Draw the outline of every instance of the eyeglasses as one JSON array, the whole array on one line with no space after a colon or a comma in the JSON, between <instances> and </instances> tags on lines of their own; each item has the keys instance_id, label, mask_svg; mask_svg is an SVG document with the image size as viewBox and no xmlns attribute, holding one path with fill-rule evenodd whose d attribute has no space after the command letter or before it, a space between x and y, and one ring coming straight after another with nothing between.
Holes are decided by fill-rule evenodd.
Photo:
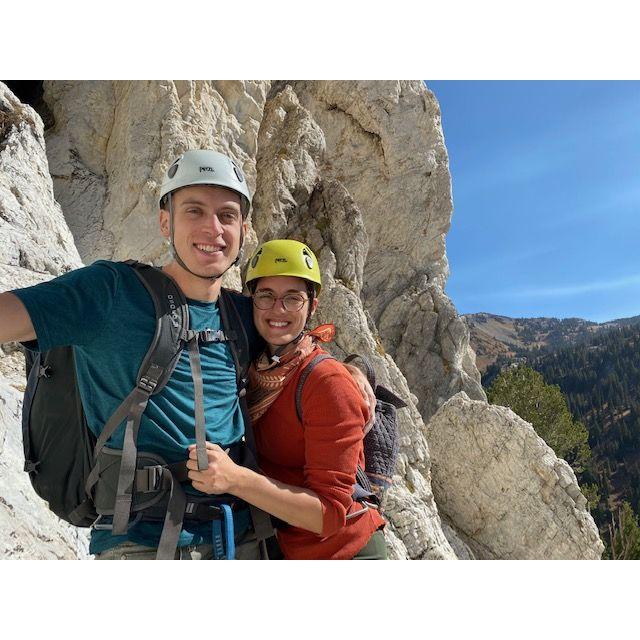
<instances>
[{"instance_id":1,"label":"eyeglasses","mask_svg":"<svg viewBox=\"0 0 640 640\"><path fill-rule=\"evenodd\" d=\"M297 294L288 294L282 297L275 297L272 293L264 291L266 292L257 292L252 297L254 306L261 310L269 310L273 308L278 300L281 300L286 311L298 311L303 307L308 298L302 296Z\"/></svg>"}]
</instances>

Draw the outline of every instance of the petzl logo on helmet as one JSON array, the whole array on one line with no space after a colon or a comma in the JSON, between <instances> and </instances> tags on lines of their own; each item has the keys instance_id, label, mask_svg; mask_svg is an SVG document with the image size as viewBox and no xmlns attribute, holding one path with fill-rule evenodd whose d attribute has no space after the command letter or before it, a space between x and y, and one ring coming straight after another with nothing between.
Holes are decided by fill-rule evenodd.
<instances>
[{"instance_id":1,"label":"petzl logo on helmet","mask_svg":"<svg viewBox=\"0 0 640 640\"><path fill-rule=\"evenodd\" d=\"M208 172L215 173L215 171L213 167L205 166L200 166L199 169L200 172Z\"/></svg>"}]
</instances>

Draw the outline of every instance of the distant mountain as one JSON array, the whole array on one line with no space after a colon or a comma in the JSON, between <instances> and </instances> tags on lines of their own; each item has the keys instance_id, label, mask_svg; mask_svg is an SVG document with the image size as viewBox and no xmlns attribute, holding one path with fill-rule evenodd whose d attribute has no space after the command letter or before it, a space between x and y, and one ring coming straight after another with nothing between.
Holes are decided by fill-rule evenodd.
<instances>
[{"instance_id":1,"label":"distant mountain","mask_svg":"<svg viewBox=\"0 0 640 640\"><path fill-rule=\"evenodd\" d=\"M481 373L485 374L488 368L499 361L503 363L527 360L565 347L584 343L601 332L616 327L640 325L640 316L633 317L598 323L578 318L561 319L553 318L513 318L486 313L462 315L470 329L471 345L476 353L476 363Z\"/></svg>"}]
</instances>

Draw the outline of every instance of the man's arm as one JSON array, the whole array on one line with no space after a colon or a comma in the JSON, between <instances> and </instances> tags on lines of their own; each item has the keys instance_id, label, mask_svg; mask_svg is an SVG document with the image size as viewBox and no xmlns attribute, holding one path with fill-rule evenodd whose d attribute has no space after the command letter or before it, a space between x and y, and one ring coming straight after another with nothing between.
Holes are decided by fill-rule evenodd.
<instances>
[{"instance_id":1,"label":"man's arm","mask_svg":"<svg viewBox=\"0 0 640 640\"><path fill-rule=\"evenodd\" d=\"M18 341L22 342L36 339L36 335L29 315L25 307L18 297L10 292L0 293L0 344L5 342Z\"/></svg>"}]
</instances>

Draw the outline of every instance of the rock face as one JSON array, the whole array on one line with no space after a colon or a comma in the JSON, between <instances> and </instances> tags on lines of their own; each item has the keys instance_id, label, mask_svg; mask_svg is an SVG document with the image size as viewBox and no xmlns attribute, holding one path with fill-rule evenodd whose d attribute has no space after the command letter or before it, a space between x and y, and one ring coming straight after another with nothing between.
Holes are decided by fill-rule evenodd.
<instances>
[{"instance_id":1,"label":"rock face","mask_svg":"<svg viewBox=\"0 0 640 640\"><path fill-rule=\"evenodd\" d=\"M0 83L0 290L33 284L63 273L82 264L61 210L54 198L45 149L42 120L29 105L22 105L6 86Z\"/></svg>"},{"instance_id":2,"label":"rock face","mask_svg":"<svg viewBox=\"0 0 640 640\"><path fill-rule=\"evenodd\" d=\"M206 147L229 153L243 166L255 198L243 264L258 240L289 236L308 243L319 258L324 279L317 322L334 322L339 330L332 349L338 358L355 351L371 359L379 381L398 393L409 406L399 412L401 448L394 484L385 498L386 536L391 558L557 557L598 557L601 551L600 539L588 536L590 519L579 494L568 507L566 501L575 491L564 465L547 449L545 459L560 479L554 484L544 464L539 491L507 526L500 494L493 505L476 498L487 518L480 522L457 505L475 486L491 458L491 446L476 456L469 439L441 435L442 412L465 394L474 399L491 426L494 408L487 406L466 328L443 289L448 273L444 241L452 211L450 179L437 102L421 82L45 82L45 98L56 122L47 134L47 153L55 190L83 260L136 258L161 263L169 257L157 231L157 193L163 171L172 159L187 148ZM10 225L0 207L0 232L9 234L0 247L0 290L42 280L81 264L51 191L38 116L0 85L9 112L29 114L30 121L0 131L0 205L12 196L15 202ZM36 501L21 503L12 489L27 479L19 463L19 442L12 441L0 453L0 533L20 530L20 539L36 531L33 545L0 547L0 555L63 557L67 552L85 557L86 547ZM18 396L5 383L21 388L20 355L13 353L0 359L3 441L9 443L9 432L17 434ZM531 439L525 422L503 432L506 467L533 469L539 459L521 446ZM515 541L531 524L549 521L547 548L540 551L537 540ZM36 230L46 229L47 251L41 251L42 242L19 245L30 214ZM459 469L441 471L450 450L467 462L463 483ZM226 286L240 287L240 270L236 268L224 277ZM41 536L45 514L54 519L48 543ZM7 157L1 143L8 130L8 140L20 140ZM33 508L34 515L18 524L8 518ZM460 433L482 430L482 422L459 426ZM32 199L25 196L32 182L41 186ZM584 545L574 541L584 528ZM22 148L29 162L18 162ZM564 494L554 488L564 482ZM19 183L23 164L26 178ZM42 202L42 211L30 206Z\"/></svg>"},{"instance_id":3,"label":"rock face","mask_svg":"<svg viewBox=\"0 0 640 640\"><path fill-rule=\"evenodd\" d=\"M476 557L510 559L599 559L604 549L594 522L586 510L586 500L581 493L572 469L564 460L559 460L532 427L507 408L470 400L464 393L459 393L444 404L428 424L427 437L431 445L432 461L432 487L440 512L462 536Z\"/></svg>"},{"instance_id":4,"label":"rock face","mask_svg":"<svg viewBox=\"0 0 640 640\"><path fill-rule=\"evenodd\" d=\"M0 291L35 284L66 272L82 265L60 207L54 199L45 150L42 121L33 109L20 103L6 87L0 83ZM24 461L21 438L21 411L24 386L24 358L14 345L3 345L0 354L0 558L15 557L38 559L88 557L88 533L65 524L50 512L43 501L36 496L23 469Z\"/></svg>"}]
</instances>

